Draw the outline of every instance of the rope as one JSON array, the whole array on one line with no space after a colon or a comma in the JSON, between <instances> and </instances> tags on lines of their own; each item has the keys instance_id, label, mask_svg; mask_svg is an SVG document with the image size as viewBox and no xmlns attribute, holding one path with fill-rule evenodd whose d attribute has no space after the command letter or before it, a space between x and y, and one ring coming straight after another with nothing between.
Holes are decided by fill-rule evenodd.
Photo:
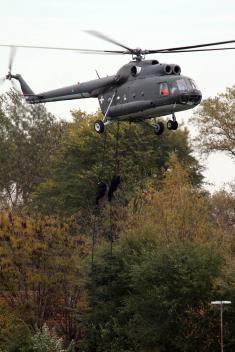
<instances>
[{"instance_id":1,"label":"rope","mask_svg":"<svg viewBox=\"0 0 235 352\"><path fill-rule=\"evenodd\" d=\"M109 235L110 241L110 255L112 259L113 249L113 233L112 229L113 231L112 224L112 205L110 202L109 211L109 219L110 233L110 237Z\"/></svg>"},{"instance_id":2,"label":"rope","mask_svg":"<svg viewBox=\"0 0 235 352\"><path fill-rule=\"evenodd\" d=\"M94 217L93 220L92 236L92 244L91 259L91 268L92 274L93 276L94 266L94 256L95 250L96 234L96 217Z\"/></svg>"},{"instance_id":3,"label":"rope","mask_svg":"<svg viewBox=\"0 0 235 352\"><path fill-rule=\"evenodd\" d=\"M105 154L106 148L107 137L107 133L108 132L104 131L104 139L103 144L102 157L101 166L101 170L99 175L99 179L101 179L103 175L104 167Z\"/></svg>"},{"instance_id":4,"label":"rope","mask_svg":"<svg viewBox=\"0 0 235 352\"><path fill-rule=\"evenodd\" d=\"M96 289L94 279L94 254L95 250L96 234L97 229L95 224L97 219L95 216L93 227L92 242L91 264L92 282L92 306L94 309L94 304L96 293ZM110 269L112 270L113 248L114 236L113 229L114 231L113 224L113 218L112 205L110 201L109 210L109 230L110 252L110 260L111 258L110 265ZM115 175L118 176L120 167L119 158L119 120L117 123L116 137L115 150ZM105 130L104 135L104 137L102 150L101 169L99 175L99 180L101 180L103 176L104 170L105 159L105 155L107 144L107 133ZM112 294L110 289L110 299L112 299ZM112 282L110 282L110 285L112 285ZM114 95L112 98L113 99Z\"/></svg>"},{"instance_id":5,"label":"rope","mask_svg":"<svg viewBox=\"0 0 235 352\"><path fill-rule=\"evenodd\" d=\"M119 128L120 130L119 126L119 122L118 120L117 125L116 137L115 154L115 174L118 175L119 173L120 166L119 157Z\"/></svg>"},{"instance_id":6,"label":"rope","mask_svg":"<svg viewBox=\"0 0 235 352\"><path fill-rule=\"evenodd\" d=\"M120 169L119 154L119 134L120 130L119 121L117 123L116 137L115 150L115 176L118 176L119 174ZM113 218L112 207L112 203L110 200L109 213L109 221L110 233L109 237L110 243L110 255L112 259L113 251L113 243L114 239L113 228Z\"/></svg>"},{"instance_id":7,"label":"rope","mask_svg":"<svg viewBox=\"0 0 235 352\"><path fill-rule=\"evenodd\" d=\"M94 214L94 218L91 214L92 218L91 219L93 223L92 230L92 237L91 256L91 304L93 310L95 306L96 290L95 282L94 277L94 258L95 252L96 234L97 228L96 224L97 220L95 212Z\"/></svg>"}]
</instances>

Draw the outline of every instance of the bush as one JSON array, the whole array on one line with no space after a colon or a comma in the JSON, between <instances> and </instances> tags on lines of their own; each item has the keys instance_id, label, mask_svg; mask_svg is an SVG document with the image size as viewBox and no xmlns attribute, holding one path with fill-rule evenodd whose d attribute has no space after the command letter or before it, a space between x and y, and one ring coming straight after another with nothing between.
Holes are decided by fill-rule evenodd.
<instances>
[{"instance_id":1,"label":"bush","mask_svg":"<svg viewBox=\"0 0 235 352\"><path fill-rule=\"evenodd\" d=\"M44 324L42 328L43 329L38 329L32 338L33 347L33 351L40 352L73 352L74 350L74 346L73 342L71 342L69 347L66 349L63 348L63 340L56 335L55 331L50 332L50 331L46 324Z\"/></svg>"}]
</instances>

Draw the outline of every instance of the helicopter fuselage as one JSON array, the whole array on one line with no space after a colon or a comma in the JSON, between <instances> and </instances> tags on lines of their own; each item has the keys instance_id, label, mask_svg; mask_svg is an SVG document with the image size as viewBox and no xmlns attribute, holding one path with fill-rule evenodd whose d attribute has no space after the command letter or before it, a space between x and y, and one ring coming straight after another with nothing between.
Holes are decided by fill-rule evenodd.
<instances>
[{"instance_id":1,"label":"helicopter fuselage","mask_svg":"<svg viewBox=\"0 0 235 352\"><path fill-rule=\"evenodd\" d=\"M87 98L98 98L101 110L105 117L106 121L120 120L123 121L137 121L171 114L175 112L191 109L200 103L202 96L194 81L191 78L181 75L181 70L179 66L159 63L155 60L145 60L140 62L132 61L120 68L116 75L101 78L38 94L35 94L19 74L11 77L18 80L21 86L22 91L25 96L27 102L33 104L64 100Z\"/></svg>"},{"instance_id":2,"label":"helicopter fuselage","mask_svg":"<svg viewBox=\"0 0 235 352\"><path fill-rule=\"evenodd\" d=\"M171 114L175 112L191 109L200 103L202 96L194 81L188 77L180 75L180 67L176 65L159 64L156 60L143 61L136 65L132 62L122 67L117 74L116 79L122 82L119 86L111 87L107 90L104 90L98 97L102 113L105 115L108 110L107 120L120 120L137 121ZM110 107L109 105L112 99Z\"/></svg>"}]
</instances>

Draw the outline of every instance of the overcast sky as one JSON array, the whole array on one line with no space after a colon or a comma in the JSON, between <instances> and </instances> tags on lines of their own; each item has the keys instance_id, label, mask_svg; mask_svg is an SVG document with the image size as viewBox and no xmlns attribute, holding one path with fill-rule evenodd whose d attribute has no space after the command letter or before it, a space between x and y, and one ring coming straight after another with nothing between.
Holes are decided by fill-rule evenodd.
<instances>
[{"instance_id":1,"label":"overcast sky","mask_svg":"<svg viewBox=\"0 0 235 352\"><path fill-rule=\"evenodd\" d=\"M0 44L8 44L45 45L97 49L118 49L114 45L104 42L81 31L85 29L96 29L131 47L140 47L144 49L153 49L235 39L235 2L231 0L226 0L218 2L214 0L169 0L165 1L153 0L148 1L120 0L116 1L108 0L20 0L0 0L1 7L0 20ZM96 78L95 68L102 76L114 74L127 60L126 56L84 55L73 52L64 52L27 49L19 49L15 60L13 72L21 74L36 93ZM189 53L152 55L161 62L176 63L181 66L182 73L193 78L203 93L203 99L216 94L235 84L235 50L229 52ZM215 184L216 189L235 177L235 164L223 154L219 153L204 161L207 167L205 174L207 181ZM59 117L70 119L70 110L80 108L91 113L97 110L98 104L95 99L62 102L46 103L47 109ZM4 75L7 70L9 52L8 48L0 48L0 76ZM188 118L192 115L192 111L177 114L177 119L187 124ZM189 126L194 135L196 129ZM9 88L7 84L0 91Z\"/></svg>"}]
</instances>

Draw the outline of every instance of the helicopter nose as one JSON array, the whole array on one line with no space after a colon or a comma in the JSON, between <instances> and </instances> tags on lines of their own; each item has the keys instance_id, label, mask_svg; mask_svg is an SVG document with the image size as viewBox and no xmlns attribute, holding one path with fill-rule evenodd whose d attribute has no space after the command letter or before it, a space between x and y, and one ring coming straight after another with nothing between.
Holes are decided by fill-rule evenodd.
<instances>
[{"instance_id":1,"label":"helicopter nose","mask_svg":"<svg viewBox=\"0 0 235 352\"><path fill-rule=\"evenodd\" d=\"M198 92L187 93L181 94L180 99L180 103L185 104L193 105L197 105L201 102L202 98L202 95L200 91L196 91Z\"/></svg>"}]
</instances>

